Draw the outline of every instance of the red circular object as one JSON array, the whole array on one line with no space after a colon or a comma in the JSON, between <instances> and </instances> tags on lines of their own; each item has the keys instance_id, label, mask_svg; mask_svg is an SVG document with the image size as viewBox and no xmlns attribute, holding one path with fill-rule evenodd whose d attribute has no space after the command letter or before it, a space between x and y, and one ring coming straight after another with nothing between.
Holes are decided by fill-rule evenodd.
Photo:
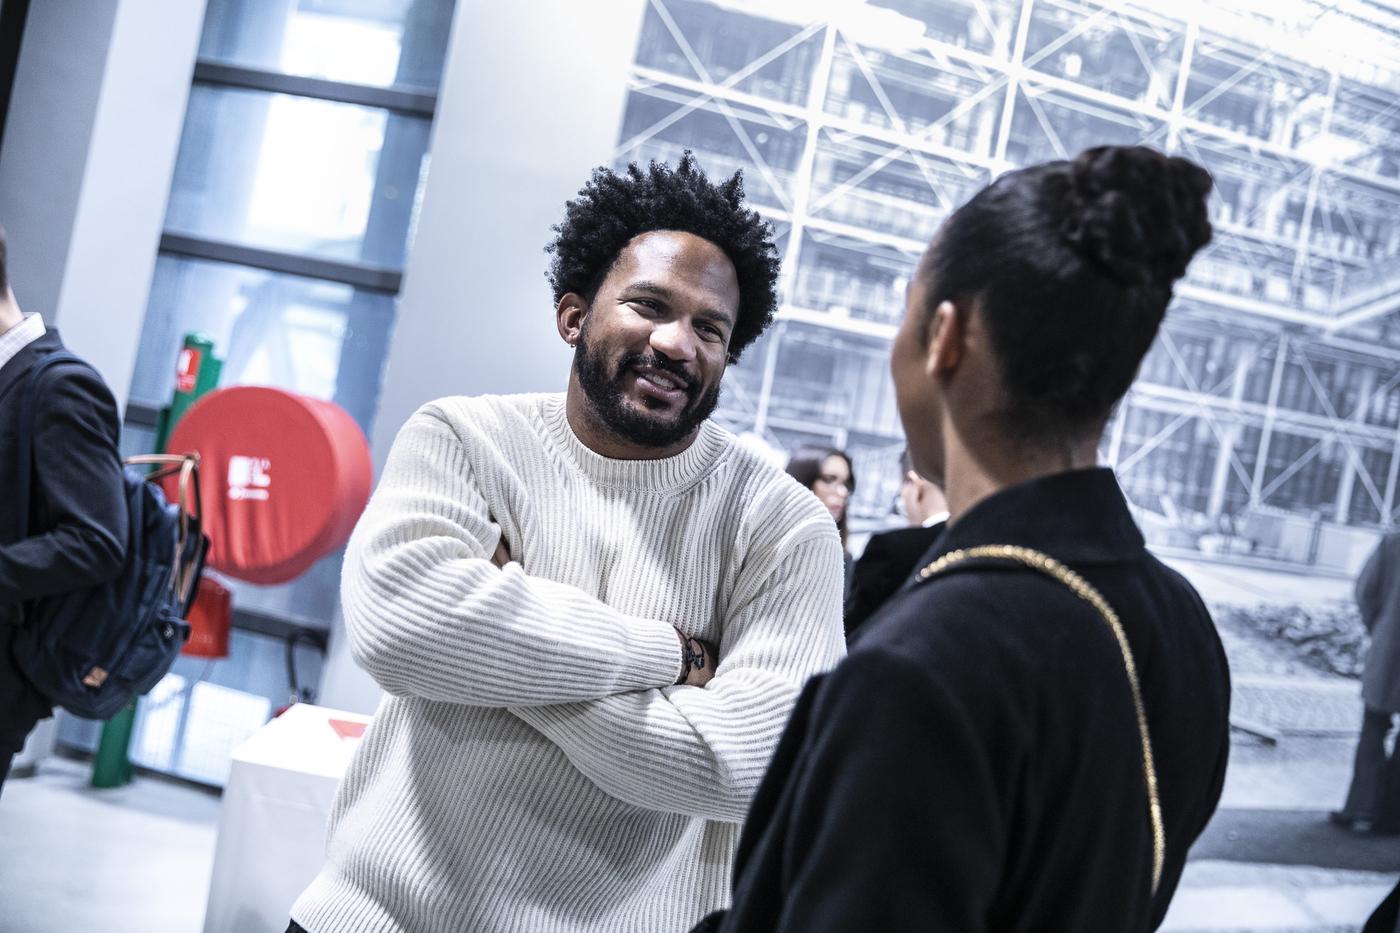
<instances>
[{"instance_id":1,"label":"red circular object","mask_svg":"<svg viewBox=\"0 0 1400 933\"><path fill-rule=\"evenodd\" d=\"M167 452L199 452L204 530L212 538L207 564L233 577L261 584L288 582L306 571L313 563L345 543L368 500L372 478L371 457L362 430L338 405L274 388L239 386L212 391L195 403L181 419L166 444Z\"/></svg>"}]
</instances>

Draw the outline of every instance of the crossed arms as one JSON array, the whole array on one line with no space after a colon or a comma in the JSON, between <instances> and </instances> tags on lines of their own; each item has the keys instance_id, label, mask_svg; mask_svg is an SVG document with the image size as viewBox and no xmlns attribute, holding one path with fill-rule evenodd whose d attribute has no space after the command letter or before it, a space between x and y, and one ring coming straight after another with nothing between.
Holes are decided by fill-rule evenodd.
<instances>
[{"instance_id":1,"label":"crossed arms","mask_svg":"<svg viewBox=\"0 0 1400 933\"><path fill-rule=\"evenodd\" d=\"M551 740L600 788L639 807L736 822L742 819L805 677L833 665L843 651L840 625L841 557L835 532L795 534L765 567L745 568L728 613L715 676L705 687L673 686L682 668L682 644L671 622L623 614L575 587L527 574L519 563L493 563L500 537L460 439L444 420L426 409L412 417L395 443L378 489L352 539L341 584L347 629L354 657L388 692L446 702L506 708Z\"/></svg>"}]
</instances>

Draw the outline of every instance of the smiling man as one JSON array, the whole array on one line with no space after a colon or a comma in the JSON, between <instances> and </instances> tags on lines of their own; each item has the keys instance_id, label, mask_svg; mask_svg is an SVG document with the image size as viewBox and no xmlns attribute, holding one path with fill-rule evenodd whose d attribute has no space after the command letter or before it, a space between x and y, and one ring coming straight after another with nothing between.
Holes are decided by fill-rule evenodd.
<instances>
[{"instance_id":1,"label":"smiling man","mask_svg":"<svg viewBox=\"0 0 1400 933\"><path fill-rule=\"evenodd\" d=\"M568 208L551 249L557 332L575 351L567 394L442 399L423 406L403 428L346 555L342 592L347 631L357 658L389 693L346 775L333 812L326 867L293 908L293 930L473 933L680 930L728 900L728 875L739 827L803 681L841 656L842 549L829 515L807 491L709 420L725 369L772 321L778 265L768 226L744 206L740 177L712 185L688 155L674 168L598 170Z\"/></svg>"}]
</instances>

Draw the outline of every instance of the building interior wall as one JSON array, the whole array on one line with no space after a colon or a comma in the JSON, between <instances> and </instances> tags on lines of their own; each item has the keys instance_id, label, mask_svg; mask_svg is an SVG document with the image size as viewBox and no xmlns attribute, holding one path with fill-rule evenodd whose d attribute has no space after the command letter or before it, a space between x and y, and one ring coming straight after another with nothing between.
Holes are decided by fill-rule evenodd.
<instances>
[{"instance_id":1,"label":"building interior wall","mask_svg":"<svg viewBox=\"0 0 1400 933\"><path fill-rule=\"evenodd\" d=\"M182 41L155 29L158 7L131 0L95 4L34 3L43 18L86 11L92 52L62 80L25 88L23 56L46 49L38 38L22 55L0 168L0 219L11 229L14 276L71 328L126 403L125 452L145 452L173 383L175 352L186 330L212 334L229 382L276 385L342 404L362 426L380 465L399 426L417 406L438 395L561 389L569 360L552 327L543 248L564 204L595 165L694 154L712 176L743 170L749 198L773 225L784 263L779 321L728 373L718 418L781 453L814 440L848 448L859 480L851 520L857 534L896 524L901 436L886 359L913 266L942 219L1002 172L1102 143L1143 143L1196 159L1213 172L1215 241L1196 259L1134 387L1106 431L1102 448L1159 551L1336 576L1351 573L1400 506L1400 14L1380 3L1212 4L1161 0L886 0L814 6L801 0L629 0L598 7L554 0L468 6L448 0L219 0L181 5ZM215 783L228 749L291 693L280 663L286 641L306 629L329 641L328 657L304 645L290 650L323 702L369 711L379 693L348 656L337 614L338 553L291 585L235 585L237 658L181 666L137 731L145 764ZM142 145L123 148L122 108L139 110ZM134 197L143 203L121 242L103 242ZM65 122L43 121L60 85L73 92ZM91 747L93 730L69 723L68 741ZM195 733L218 740L191 750L180 743ZM163 91L140 94L155 74Z\"/></svg>"}]
</instances>

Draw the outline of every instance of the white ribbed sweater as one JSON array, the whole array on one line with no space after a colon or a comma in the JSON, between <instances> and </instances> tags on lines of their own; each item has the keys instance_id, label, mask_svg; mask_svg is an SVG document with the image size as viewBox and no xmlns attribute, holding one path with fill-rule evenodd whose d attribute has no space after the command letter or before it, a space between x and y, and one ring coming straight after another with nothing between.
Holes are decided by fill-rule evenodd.
<instances>
[{"instance_id":1,"label":"white ribbed sweater","mask_svg":"<svg viewBox=\"0 0 1400 933\"><path fill-rule=\"evenodd\" d=\"M739 827L804 679L833 665L844 652L841 624L842 552L833 522L814 496L709 422L686 452L661 461L616 461L585 448L568 426L562 395L441 399L422 408L403 428L347 551L341 585L346 628L356 658L388 692L346 775L332 813L326 865L291 913L311 933L681 932L729 900L729 875ZM674 687L682 656L673 625L719 646L720 666L707 687ZM490 563L500 534L514 559L502 570Z\"/></svg>"}]
</instances>

